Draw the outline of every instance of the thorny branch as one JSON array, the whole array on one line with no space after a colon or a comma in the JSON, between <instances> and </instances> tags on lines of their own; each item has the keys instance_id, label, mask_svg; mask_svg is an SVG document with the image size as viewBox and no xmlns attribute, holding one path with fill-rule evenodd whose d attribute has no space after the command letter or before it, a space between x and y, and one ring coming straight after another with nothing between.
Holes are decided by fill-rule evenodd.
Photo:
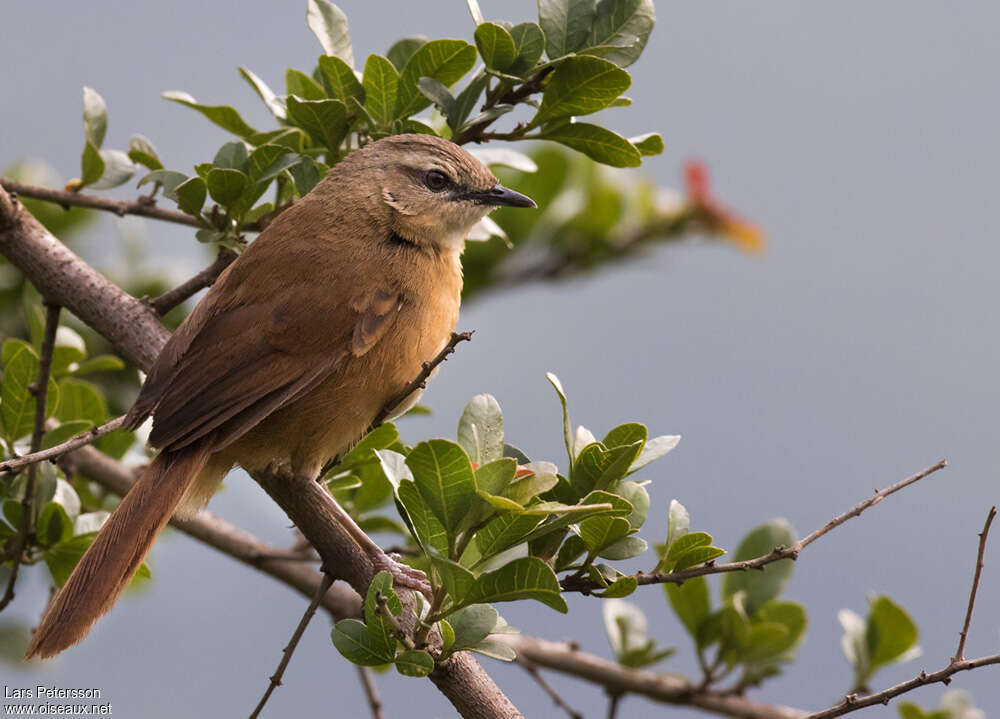
<instances>
[{"instance_id":1,"label":"thorny branch","mask_svg":"<svg viewBox=\"0 0 1000 719\"><path fill-rule=\"evenodd\" d=\"M844 715L860 709L878 704L886 705L892 699L919 687L940 682L946 685L950 683L952 675L987 665L1000 664L1000 653L969 660L964 659L964 650L984 562L984 554L990 528L997 511L995 506L990 509L983 529L979 536L976 566L967 609L956 654L945 668L932 673L921 672L918 676L877 693L861 696L854 694L847 695L840 703L827 709L809 715L804 719L827 719Z\"/></svg>"},{"instance_id":2,"label":"thorny branch","mask_svg":"<svg viewBox=\"0 0 1000 719\"><path fill-rule=\"evenodd\" d=\"M80 447L91 444L100 438L120 428L124 421L124 416L119 416L98 427L94 427L67 440L44 450L33 451L28 454L5 461L0 463L0 472L12 472L28 466L47 460L54 461L58 458Z\"/></svg>"},{"instance_id":3,"label":"thorny branch","mask_svg":"<svg viewBox=\"0 0 1000 719\"><path fill-rule=\"evenodd\" d=\"M795 560L803 549L824 535L882 501L887 497L947 466L946 459L941 461L882 490L877 490L872 497L859 503L849 510L836 517L789 547L775 547L770 553L748 560L723 564L711 564L671 573L648 573L640 572L634 575L639 585L670 583L681 584L692 577L732 572L743 572L751 570L761 570L767 565L777 561L788 559ZM577 591L588 594L603 589L603 586L588 578L571 576L562 580L562 590L567 591Z\"/></svg>"},{"instance_id":4,"label":"thorny branch","mask_svg":"<svg viewBox=\"0 0 1000 719\"><path fill-rule=\"evenodd\" d=\"M48 388L61 307L57 305L46 304L46 316L43 340L41 350L38 376L30 388L35 397L35 413L30 447L33 452L39 449L44 434L48 394ZM33 464L29 470L21 506L21 526L17 536L13 541L12 566L4 594L0 600L0 611L6 608L15 597L15 586L25 552L34 541L35 529L35 510L34 504L37 473L37 467Z\"/></svg>"},{"instance_id":5,"label":"thorny branch","mask_svg":"<svg viewBox=\"0 0 1000 719\"><path fill-rule=\"evenodd\" d=\"M275 689L282 684L282 679L285 671L297 646L309 623L327 592L333 584L333 576L324 570L322 581L301 619L288 643L282 650L282 657L274 674L270 677L267 689L251 714L249 719L257 719L266 703Z\"/></svg>"}]
</instances>

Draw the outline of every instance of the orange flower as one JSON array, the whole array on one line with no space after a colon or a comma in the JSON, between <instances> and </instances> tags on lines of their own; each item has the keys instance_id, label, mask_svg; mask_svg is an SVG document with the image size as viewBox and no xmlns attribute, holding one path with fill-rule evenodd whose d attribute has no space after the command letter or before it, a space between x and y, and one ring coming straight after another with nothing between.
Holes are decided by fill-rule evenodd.
<instances>
[{"instance_id":1,"label":"orange flower","mask_svg":"<svg viewBox=\"0 0 1000 719\"><path fill-rule=\"evenodd\" d=\"M724 206L712 195L709 185L708 169L705 164L699 161L688 161L685 165L685 180L688 205L695 218L703 224L708 231L718 234L733 242L742 249L749 252L760 252L764 250L764 234L757 225L740 217Z\"/></svg>"}]
</instances>

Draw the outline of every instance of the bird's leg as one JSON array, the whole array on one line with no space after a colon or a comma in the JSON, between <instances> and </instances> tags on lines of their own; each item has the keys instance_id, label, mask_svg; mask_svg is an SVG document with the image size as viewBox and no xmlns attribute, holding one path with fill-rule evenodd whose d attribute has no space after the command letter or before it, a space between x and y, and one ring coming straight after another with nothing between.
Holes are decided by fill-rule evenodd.
<instances>
[{"instance_id":1,"label":"bird's leg","mask_svg":"<svg viewBox=\"0 0 1000 719\"><path fill-rule=\"evenodd\" d=\"M363 531L349 514L345 511L331 494L327 493L330 500L331 507L337 521L350 536L357 546L366 554L373 566L374 572L387 571L392 575L395 584L420 592L428 598L432 598L431 588L424 573L399 562L392 556L388 555ZM267 465L266 472L293 481L313 483L319 478L307 473L294 471L287 462L275 461Z\"/></svg>"},{"instance_id":2,"label":"bird's leg","mask_svg":"<svg viewBox=\"0 0 1000 719\"><path fill-rule=\"evenodd\" d=\"M364 532L353 519L339 504L331 495L333 510L337 517L338 521L373 564L375 572L386 570L393 576L394 583L422 593L429 599L432 599L431 588L424 573L408 566L396 560L393 556L389 555Z\"/></svg>"}]
</instances>

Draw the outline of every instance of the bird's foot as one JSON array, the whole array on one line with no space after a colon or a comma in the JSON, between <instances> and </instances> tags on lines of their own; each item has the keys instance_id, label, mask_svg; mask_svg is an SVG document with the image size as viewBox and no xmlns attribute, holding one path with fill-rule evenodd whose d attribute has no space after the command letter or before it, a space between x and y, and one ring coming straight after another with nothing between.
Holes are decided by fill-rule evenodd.
<instances>
[{"instance_id":1,"label":"bird's foot","mask_svg":"<svg viewBox=\"0 0 1000 719\"><path fill-rule=\"evenodd\" d=\"M375 572L386 571L393 577L394 586L402 586L421 593L429 600L433 599L431 587L424 573L397 560L397 555L391 555L380 551L376 554L372 553L371 558Z\"/></svg>"}]
</instances>

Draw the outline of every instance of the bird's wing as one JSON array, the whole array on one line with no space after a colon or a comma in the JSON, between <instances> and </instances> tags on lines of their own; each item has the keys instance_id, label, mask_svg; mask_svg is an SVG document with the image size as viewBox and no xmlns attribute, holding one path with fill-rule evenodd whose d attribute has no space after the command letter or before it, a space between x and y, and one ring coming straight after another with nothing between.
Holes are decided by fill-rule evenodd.
<instances>
[{"instance_id":1,"label":"bird's wing","mask_svg":"<svg viewBox=\"0 0 1000 719\"><path fill-rule=\"evenodd\" d=\"M253 290L254 275L243 266L239 283L251 289L242 292L240 302L223 307L220 298L233 295L220 290L205 298L162 350L128 418L133 427L151 412L154 422L149 443L162 449L177 450L214 431L216 450L234 441L269 414L317 386L351 356L362 356L382 337L397 315L401 300L397 293L380 289L354 295L318 287L300 276L293 284L268 282L274 294ZM230 290L236 280L228 276Z\"/></svg>"}]
</instances>

